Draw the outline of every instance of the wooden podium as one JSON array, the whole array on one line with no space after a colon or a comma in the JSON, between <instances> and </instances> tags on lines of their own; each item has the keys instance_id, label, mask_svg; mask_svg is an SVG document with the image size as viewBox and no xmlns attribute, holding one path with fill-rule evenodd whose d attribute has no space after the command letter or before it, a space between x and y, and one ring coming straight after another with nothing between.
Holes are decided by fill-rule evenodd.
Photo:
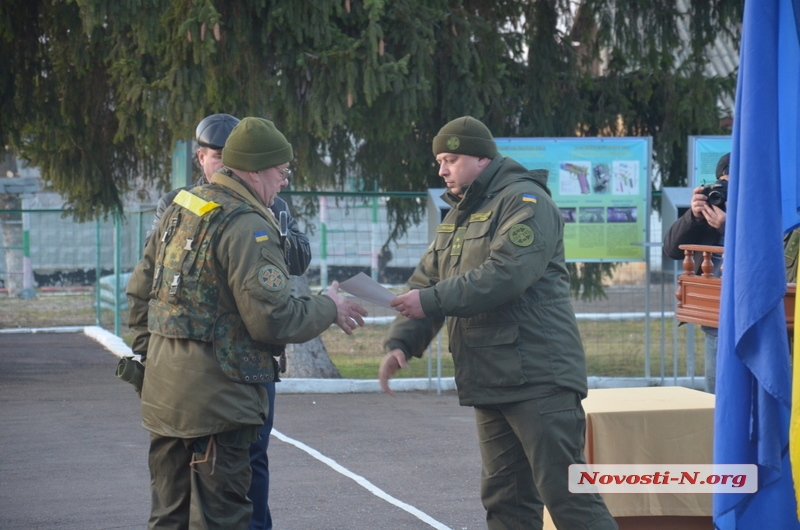
<instances>
[{"instance_id":1,"label":"wooden podium","mask_svg":"<svg viewBox=\"0 0 800 530\"><path fill-rule=\"evenodd\" d=\"M683 273L678 278L676 319L680 321L714 327L718 327L719 319L722 278L712 275L713 265L711 258L713 254L723 254L723 247L715 246L691 245L679 245L680 249L684 250ZM787 286L787 290L784 300L787 328L788 332L793 332L796 284L790 282ZM696 274L697 267L694 258L695 251L702 253L701 274Z\"/></svg>"}]
</instances>

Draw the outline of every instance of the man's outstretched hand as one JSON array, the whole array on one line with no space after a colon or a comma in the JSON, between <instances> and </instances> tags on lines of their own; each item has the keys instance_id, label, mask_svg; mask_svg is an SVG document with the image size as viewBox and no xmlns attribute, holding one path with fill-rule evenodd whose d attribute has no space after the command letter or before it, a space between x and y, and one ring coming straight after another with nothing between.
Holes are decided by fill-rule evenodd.
<instances>
[{"instance_id":1,"label":"man's outstretched hand","mask_svg":"<svg viewBox=\"0 0 800 530\"><path fill-rule=\"evenodd\" d=\"M422 308L420 299L419 290L414 289L401 295L396 296L390 303L390 305L406 318L413 319L420 319L426 316Z\"/></svg>"},{"instance_id":2,"label":"man's outstretched hand","mask_svg":"<svg viewBox=\"0 0 800 530\"><path fill-rule=\"evenodd\" d=\"M366 310L358 304L350 299L342 296L338 294L339 288L339 283L335 280L325 294L333 300L337 309L337 314L336 323L346 334L351 335L356 328L364 325L363 317L368 315Z\"/></svg>"},{"instance_id":3,"label":"man's outstretched hand","mask_svg":"<svg viewBox=\"0 0 800 530\"><path fill-rule=\"evenodd\" d=\"M393 396L395 395L389 386L389 381L396 373L399 369L408 367L405 355L401 349L395 349L386 354L379 367L379 380L381 388L383 391Z\"/></svg>"}]
</instances>

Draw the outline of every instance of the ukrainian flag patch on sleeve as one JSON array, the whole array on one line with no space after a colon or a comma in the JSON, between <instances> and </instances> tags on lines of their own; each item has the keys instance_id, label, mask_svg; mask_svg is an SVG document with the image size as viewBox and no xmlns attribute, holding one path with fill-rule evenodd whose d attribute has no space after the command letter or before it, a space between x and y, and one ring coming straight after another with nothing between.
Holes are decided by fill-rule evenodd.
<instances>
[{"instance_id":1,"label":"ukrainian flag patch on sleeve","mask_svg":"<svg viewBox=\"0 0 800 530\"><path fill-rule=\"evenodd\" d=\"M522 201L524 202L528 202L537 203L537 196L530 194L522 194Z\"/></svg>"},{"instance_id":2,"label":"ukrainian flag patch on sleeve","mask_svg":"<svg viewBox=\"0 0 800 530\"><path fill-rule=\"evenodd\" d=\"M266 231L257 231L253 233L256 242L259 242L268 241L269 239L268 235Z\"/></svg>"}]
</instances>

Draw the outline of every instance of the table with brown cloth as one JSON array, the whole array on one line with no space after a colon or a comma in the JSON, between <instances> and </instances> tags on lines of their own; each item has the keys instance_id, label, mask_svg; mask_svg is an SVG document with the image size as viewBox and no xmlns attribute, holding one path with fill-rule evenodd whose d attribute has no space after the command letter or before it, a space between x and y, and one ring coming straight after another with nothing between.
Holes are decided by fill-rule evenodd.
<instances>
[{"instance_id":1,"label":"table with brown cloth","mask_svg":"<svg viewBox=\"0 0 800 530\"><path fill-rule=\"evenodd\" d=\"M708 465L713 463L714 395L682 387L645 387L637 388L592 389L583 403L587 420L585 456L588 464L699 464ZM649 530L678 528L683 529L712 528L712 494L682 493L645 494L633 493L603 494L602 496L621 529L645 528ZM547 514L544 529L555 528Z\"/></svg>"}]
</instances>

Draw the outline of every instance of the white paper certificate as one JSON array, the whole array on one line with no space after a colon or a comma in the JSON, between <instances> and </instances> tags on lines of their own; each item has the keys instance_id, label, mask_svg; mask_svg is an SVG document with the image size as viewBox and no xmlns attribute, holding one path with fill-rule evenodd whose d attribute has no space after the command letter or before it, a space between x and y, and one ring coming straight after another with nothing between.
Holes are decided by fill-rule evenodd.
<instances>
[{"instance_id":1,"label":"white paper certificate","mask_svg":"<svg viewBox=\"0 0 800 530\"><path fill-rule=\"evenodd\" d=\"M396 296L396 295L375 281L364 273L361 272L356 275L340 283L340 288L345 291L361 299L375 304L382 307L391 308L390 303Z\"/></svg>"}]
</instances>

